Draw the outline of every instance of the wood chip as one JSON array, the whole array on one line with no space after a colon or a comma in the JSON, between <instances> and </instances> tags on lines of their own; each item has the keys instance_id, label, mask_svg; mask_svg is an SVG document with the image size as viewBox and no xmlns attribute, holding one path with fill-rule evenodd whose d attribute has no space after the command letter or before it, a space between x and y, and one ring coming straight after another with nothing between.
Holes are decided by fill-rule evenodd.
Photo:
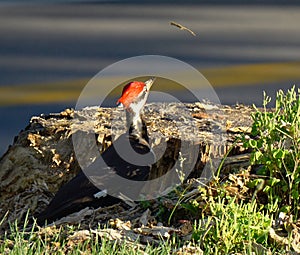
<instances>
[{"instance_id":1,"label":"wood chip","mask_svg":"<svg viewBox=\"0 0 300 255\"><path fill-rule=\"evenodd\" d=\"M179 28L181 30L185 30L192 34L194 36L196 36L196 34L190 29L176 22L172 21L171 20L170 25L172 25Z\"/></svg>"},{"instance_id":2,"label":"wood chip","mask_svg":"<svg viewBox=\"0 0 300 255\"><path fill-rule=\"evenodd\" d=\"M149 209L147 209L142 215L139 220L139 222L143 225L141 226L146 226L148 224L150 215L151 213Z\"/></svg>"}]
</instances>

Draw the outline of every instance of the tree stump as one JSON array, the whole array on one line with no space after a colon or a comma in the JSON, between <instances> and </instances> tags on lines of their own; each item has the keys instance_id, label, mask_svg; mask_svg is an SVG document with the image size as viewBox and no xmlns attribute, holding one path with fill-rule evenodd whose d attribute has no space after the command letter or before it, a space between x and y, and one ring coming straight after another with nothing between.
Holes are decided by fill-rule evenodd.
<instances>
[{"instance_id":1,"label":"tree stump","mask_svg":"<svg viewBox=\"0 0 300 255\"><path fill-rule=\"evenodd\" d=\"M84 149L81 153L93 160L96 155L88 155L91 151L85 148L93 148L100 152L104 151L118 135L125 131L123 110L119 108L108 108L91 107L76 111L69 109L57 114L42 115L38 117L32 117L30 124L16 136L14 142L0 160L0 220L8 212L7 219L11 221L22 218L29 208L32 215L43 210L61 186L68 181L81 170L73 146L72 137L76 134L82 134L80 143ZM230 150L225 166L247 164L248 158L240 143L234 143L238 134L250 132L251 128L251 114L254 110L250 107L239 105L233 107L208 103L181 104L177 103L146 104L144 111L144 117L153 149L160 156L151 173L152 179L163 175L174 166L174 162L178 160L183 142L191 148L196 148L196 160L192 166L190 176L201 176L205 164L213 159L221 159ZM186 153L182 157L189 161L190 155ZM87 136L93 137L96 142L86 139Z\"/></svg>"}]
</instances>

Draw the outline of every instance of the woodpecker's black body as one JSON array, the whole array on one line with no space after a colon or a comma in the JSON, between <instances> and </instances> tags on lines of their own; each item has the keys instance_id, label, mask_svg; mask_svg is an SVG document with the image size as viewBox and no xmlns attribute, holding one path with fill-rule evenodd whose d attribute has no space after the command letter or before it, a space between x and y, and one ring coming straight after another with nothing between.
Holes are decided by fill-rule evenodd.
<instances>
[{"instance_id":1,"label":"woodpecker's black body","mask_svg":"<svg viewBox=\"0 0 300 255\"><path fill-rule=\"evenodd\" d=\"M102 159L96 159L83 173L82 171L69 182L62 187L57 193L46 209L36 217L39 224L50 223L58 219L80 210L86 207L90 207L95 208L113 205L121 201L118 197L107 194L95 186L87 177L85 173L89 172L92 175L97 177L97 183L105 183L110 181L111 175L116 174L124 178L136 181L147 181L151 168L151 163L155 162L155 157L149 145L149 141L146 126L140 116L140 112L144 104L140 107L131 109L129 104L126 106L127 112L128 132L122 135L109 147L102 153ZM131 156L136 158L136 154L147 155L147 163L149 159L149 164L140 165L136 165L125 160L120 156L116 148L120 148L129 141L135 155ZM148 96L149 90L146 89L142 96L145 103ZM152 78L150 87L154 81Z\"/></svg>"}]
</instances>

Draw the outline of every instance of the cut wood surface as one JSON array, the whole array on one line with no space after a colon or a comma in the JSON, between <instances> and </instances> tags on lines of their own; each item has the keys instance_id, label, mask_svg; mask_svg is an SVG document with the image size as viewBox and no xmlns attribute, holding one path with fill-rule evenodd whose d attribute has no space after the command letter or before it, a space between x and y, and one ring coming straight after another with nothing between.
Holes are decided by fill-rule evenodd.
<instances>
[{"instance_id":1,"label":"cut wood surface","mask_svg":"<svg viewBox=\"0 0 300 255\"><path fill-rule=\"evenodd\" d=\"M81 156L90 157L91 161L95 158L94 151L101 152L105 150L117 136L126 131L124 110L117 108L108 108L91 107L76 111L68 109L60 113L32 117L29 125L16 136L14 142L0 160L0 219L8 212L7 220L21 219L28 210L34 215L44 209L60 187L80 171L80 167L73 146L72 138L76 133L80 140ZM184 144L196 150L196 160L190 175L199 177L202 172L204 165L212 159L221 159L230 148L229 158L224 162L224 169L231 165L248 164L248 155L238 143L233 145L238 134L250 132L252 107L239 105L233 106L216 105L209 103L182 104L176 103L147 104L143 115L147 124L148 132L154 152L158 155L158 161L153 167L150 178L155 178L164 174L173 167ZM182 157L188 161L191 156L186 152ZM85 138L93 136L94 142L90 139Z\"/></svg>"}]
</instances>

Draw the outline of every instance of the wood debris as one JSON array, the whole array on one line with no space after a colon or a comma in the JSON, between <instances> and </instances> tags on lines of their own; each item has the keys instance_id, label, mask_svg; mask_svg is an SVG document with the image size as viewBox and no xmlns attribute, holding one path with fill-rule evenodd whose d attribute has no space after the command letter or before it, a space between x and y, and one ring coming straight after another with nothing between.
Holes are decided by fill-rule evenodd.
<instances>
[{"instance_id":1,"label":"wood debris","mask_svg":"<svg viewBox=\"0 0 300 255\"><path fill-rule=\"evenodd\" d=\"M177 27L181 30L185 30L192 34L194 36L196 36L195 32L194 32L190 29L176 22L172 21L171 20L170 25Z\"/></svg>"}]
</instances>

